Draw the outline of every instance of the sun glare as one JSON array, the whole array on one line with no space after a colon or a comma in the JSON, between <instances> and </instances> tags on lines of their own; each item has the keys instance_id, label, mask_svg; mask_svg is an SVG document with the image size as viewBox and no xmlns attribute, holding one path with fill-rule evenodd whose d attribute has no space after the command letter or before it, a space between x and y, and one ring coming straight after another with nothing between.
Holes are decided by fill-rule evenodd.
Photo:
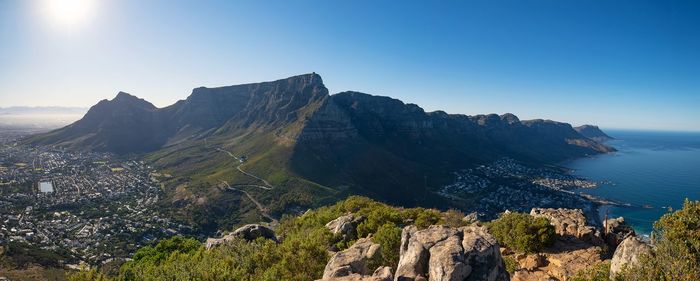
<instances>
[{"instance_id":1,"label":"sun glare","mask_svg":"<svg viewBox=\"0 0 700 281\"><path fill-rule=\"evenodd\" d=\"M72 27L80 25L86 22L91 17L95 7L95 0L44 0L42 5L47 16L52 25L59 27Z\"/></svg>"}]
</instances>

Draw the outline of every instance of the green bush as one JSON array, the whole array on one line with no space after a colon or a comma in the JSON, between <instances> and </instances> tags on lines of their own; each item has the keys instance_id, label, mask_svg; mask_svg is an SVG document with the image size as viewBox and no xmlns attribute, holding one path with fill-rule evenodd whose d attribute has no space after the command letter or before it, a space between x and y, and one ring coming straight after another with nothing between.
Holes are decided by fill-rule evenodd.
<instances>
[{"instance_id":1,"label":"green bush","mask_svg":"<svg viewBox=\"0 0 700 281\"><path fill-rule=\"evenodd\" d=\"M505 263L506 271L510 273L511 275L520 267L516 259L510 256L506 256L508 257L503 257L504 263Z\"/></svg>"},{"instance_id":2,"label":"green bush","mask_svg":"<svg viewBox=\"0 0 700 281\"><path fill-rule=\"evenodd\" d=\"M381 250L382 261L381 265L390 266L395 269L398 264L401 238L401 234L402 230L398 227L392 223L386 223L380 227L372 238L373 242L380 244Z\"/></svg>"},{"instance_id":3,"label":"green bush","mask_svg":"<svg viewBox=\"0 0 700 281\"><path fill-rule=\"evenodd\" d=\"M600 262L578 272L568 280L573 281L608 281L610 272L610 261L606 261L604 262Z\"/></svg>"},{"instance_id":4,"label":"green bush","mask_svg":"<svg viewBox=\"0 0 700 281\"><path fill-rule=\"evenodd\" d=\"M655 247L651 255L642 255L639 259L639 265L625 268L622 273L618 275L621 280L676 280L681 281L700 280L700 201L690 201L686 199L682 209L674 212L670 212L661 217L654 225L653 240Z\"/></svg>"},{"instance_id":5,"label":"green bush","mask_svg":"<svg viewBox=\"0 0 700 281\"><path fill-rule=\"evenodd\" d=\"M433 209L417 208L398 208L374 201L366 197L352 196L345 200L332 205L319 208L297 217L284 216L275 232L282 237L280 244L263 238L251 242L235 239L226 244L207 250L196 240L177 237L164 240L156 245L144 247L137 251L132 261L123 264L114 280L256 280L316 280L321 278L325 266L329 258L328 250L333 244L341 250L353 244L355 240L343 241L339 235L333 235L325 226L328 222L348 213L365 217L364 221L358 225L355 237L365 237L372 234L373 241L381 245L380 255L381 259L371 262L371 267L382 265L396 267L399 257L399 251L402 228L408 224L414 224L421 229L440 222L457 226L464 215L456 211L445 214ZM82 271L70 275L71 281L99 280L104 276L95 271Z\"/></svg>"},{"instance_id":6,"label":"green bush","mask_svg":"<svg viewBox=\"0 0 700 281\"><path fill-rule=\"evenodd\" d=\"M490 232L494 235L501 245L516 251L528 253L537 252L549 245L554 241L555 235L554 227L550 225L549 221L545 218L536 218L528 214L518 213L508 213L501 216L501 217L487 224Z\"/></svg>"}]
</instances>

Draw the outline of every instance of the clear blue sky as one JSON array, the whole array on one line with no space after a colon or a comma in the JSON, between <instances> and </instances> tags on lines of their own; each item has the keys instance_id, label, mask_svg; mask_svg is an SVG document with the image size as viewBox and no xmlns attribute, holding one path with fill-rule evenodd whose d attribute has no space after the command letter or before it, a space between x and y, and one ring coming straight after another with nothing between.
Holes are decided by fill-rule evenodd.
<instances>
[{"instance_id":1,"label":"clear blue sky","mask_svg":"<svg viewBox=\"0 0 700 281\"><path fill-rule=\"evenodd\" d=\"M314 71L321 74L331 93L350 90L389 96L420 105L425 109L470 114L512 112L523 119L542 118L569 122L573 124L593 123L609 128L631 128L681 130L700 130L700 1L528 0L500 1L199 1L112 1L78 0L92 6L78 19L70 12L47 12L48 1L0 0L0 106L37 105L89 106L122 90L144 98L159 106L166 106L189 95L191 89L200 86L219 86L272 80Z\"/></svg>"}]
</instances>

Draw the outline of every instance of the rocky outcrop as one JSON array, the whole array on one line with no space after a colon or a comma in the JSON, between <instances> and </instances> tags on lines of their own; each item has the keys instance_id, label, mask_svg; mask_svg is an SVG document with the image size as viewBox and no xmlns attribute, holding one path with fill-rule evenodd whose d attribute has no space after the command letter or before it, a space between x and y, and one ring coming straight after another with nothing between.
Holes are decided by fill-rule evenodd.
<instances>
[{"instance_id":1,"label":"rocky outcrop","mask_svg":"<svg viewBox=\"0 0 700 281\"><path fill-rule=\"evenodd\" d=\"M475 212L473 212L468 214L463 218L463 222L464 221L469 224L478 222L479 220L478 214Z\"/></svg>"},{"instance_id":2,"label":"rocky outcrop","mask_svg":"<svg viewBox=\"0 0 700 281\"><path fill-rule=\"evenodd\" d=\"M260 237L261 237L275 241L278 241L273 230L267 227L257 224L249 224L239 228L225 236L221 238L208 238L205 243L206 249L210 249L213 247L220 245L237 238L244 239L248 241L252 241Z\"/></svg>"},{"instance_id":3,"label":"rocky outcrop","mask_svg":"<svg viewBox=\"0 0 700 281\"><path fill-rule=\"evenodd\" d=\"M604 227L606 228L605 235L605 240L607 244L613 248L617 247L622 241L631 236L635 236L635 232L631 226L625 223L624 217L619 217L612 219L607 219L604 223Z\"/></svg>"},{"instance_id":4,"label":"rocky outcrop","mask_svg":"<svg viewBox=\"0 0 700 281\"><path fill-rule=\"evenodd\" d=\"M532 255L527 255L519 261L519 264L520 268L531 271L532 270L537 269L535 268L546 266L547 262L546 258L542 255L538 254L530 254Z\"/></svg>"},{"instance_id":5,"label":"rocky outcrop","mask_svg":"<svg viewBox=\"0 0 700 281\"><path fill-rule=\"evenodd\" d=\"M534 255L516 254L512 255L518 262L519 268L513 275L513 280L523 281L538 280L566 280L579 271L602 261L603 241L600 236L600 231L594 227L587 225L587 221L582 211L577 209L544 209L534 208L530 214L534 216L547 218L554 227L558 235L554 243L545 249L539 254Z\"/></svg>"},{"instance_id":6,"label":"rocky outcrop","mask_svg":"<svg viewBox=\"0 0 700 281\"><path fill-rule=\"evenodd\" d=\"M232 234L237 237L250 241L254 240L260 237L267 239L273 240L274 241L278 241L273 230L267 227L257 224L249 224L235 230Z\"/></svg>"},{"instance_id":7,"label":"rocky outcrop","mask_svg":"<svg viewBox=\"0 0 700 281\"><path fill-rule=\"evenodd\" d=\"M348 241L352 240L356 238L356 228L361 222L365 220L365 216L353 216L352 214L348 214L337 218L327 223L325 227L331 231L331 233L342 236L344 241Z\"/></svg>"},{"instance_id":8,"label":"rocky outcrop","mask_svg":"<svg viewBox=\"0 0 700 281\"><path fill-rule=\"evenodd\" d=\"M530 254L532 255L519 254L511 255L519 262L519 268L513 275L512 280L525 281L556 280L566 280L579 271L602 261L601 255L602 249L600 246L594 245L576 238L570 237L559 237L552 246L549 247L539 254Z\"/></svg>"},{"instance_id":9,"label":"rocky outcrop","mask_svg":"<svg viewBox=\"0 0 700 281\"><path fill-rule=\"evenodd\" d=\"M325 267L322 280L391 280L392 277L390 268L381 267L371 273L370 264L380 258L380 245L372 242L370 238L363 238L356 241L352 246L345 250L335 253L331 258Z\"/></svg>"},{"instance_id":10,"label":"rocky outcrop","mask_svg":"<svg viewBox=\"0 0 700 281\"><path fill-rule=\"evenodd\" d=\"M601 254L603 250L600 246L594 246L582 241L573 239L560 239L550 248L544 254L547 260L547 266L538 269L559 280L566 280L581 270L589 267L602 261Z\"/></svg>"},{"instance_id":11,"label":"rocky outcrop","mask_svg":"<svg viewBox=\"0 0 700 281\"><path fill-rule=\"evenodd\" d=\"M554 227L556 233L562 236L571 236L594 244L598 244L602 243L600 232L595 227L587 225L587 221L581 209L565 209L561 208L557 209L547 208L533 208L529 214L536 217L546 217Z\"/></svg>"},{"instance_id":12,"label":"rocky outcrop","mask_svg":"<svg viewBox=\"0 0 700 281\"><path fill-rule=\"evenodd\" d=\"M508 280L509 277L499 251L499 246L495 238L483 227L473 226L458 228L443 226L432 226L427 229L419 230L414 226L408 226L403 229L400 250L400 258L395 275L395 280L399 281L418 280Z\"/></svg>"},{"instance_id":13,"label":"rocky outcrop","mask_svg":"<svg viewBox=\"0 0 700 281\"><path fill-rule=\"evenodd\" d=\"M613 257L611 261L610 274L610 278L613 279L622 269L624 265L632 266L639 263L639 256L643 254L647 254L651 252L651 247L647 244L637 237L631 236L622 241L618 246L614 253Z\"/></svg>"}]
</instances>

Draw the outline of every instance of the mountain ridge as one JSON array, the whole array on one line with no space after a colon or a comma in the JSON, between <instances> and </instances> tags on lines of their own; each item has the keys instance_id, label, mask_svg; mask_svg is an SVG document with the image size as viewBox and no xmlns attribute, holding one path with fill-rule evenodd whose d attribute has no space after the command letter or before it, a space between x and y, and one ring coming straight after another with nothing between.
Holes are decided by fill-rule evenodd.
<instances>
[{"instance_id":1,"label":"mountain ridge","mask_svg":"<svg viewBox=\"0 0 700 281\"><path fill-rule=\"evenodd\" d=\"M145 159L154 166L176 176L165 183L171 187L169 200L175 205L189 206L175 211L198 212L203 207L213 212L232 212L231 206L225 204L231 195L214 188L224 182L232 184L254 184L256 180L238 171L242 170L266 180L277 188L268 191L248 190L270 207L270 213L278 216L284 213L330 202L351 194L359 194L406 206L448 206L444 198L434 194L433 190L448 183L455 171L489 163L503 157L511 158L535 165L553 165L567 159L615 150L581 135L570 124L546 120L521 120L513 114L463 115L439 111L427 112L417 105L405 103L397 99L350 91L330 95L319 74L311 73L268 82L212 88L196 87L190 96L167 107L157 108L146 101L121 92L113 100L104 100L92 107L82 119L66 127L26 139L25 143L108 152L125 155L134 154ZM207 206L198 205L197 197L210 199ZM206 220L212 216L203 214L199 219Z\"/></svg>"},{"instance_id":2,"label":"mountain ridge","mask_svg":"<svg viewBox=\"0 0 700 281\"><path fill-rule=\"evenodd\" d=\"M602 143L610 140L614 140L614 138L608 135L601 130L598 126L592 125L581 125L583 126L574 127L574 129L582 135L588 138L596 141Z\"/></svg>"}]
</instances>

